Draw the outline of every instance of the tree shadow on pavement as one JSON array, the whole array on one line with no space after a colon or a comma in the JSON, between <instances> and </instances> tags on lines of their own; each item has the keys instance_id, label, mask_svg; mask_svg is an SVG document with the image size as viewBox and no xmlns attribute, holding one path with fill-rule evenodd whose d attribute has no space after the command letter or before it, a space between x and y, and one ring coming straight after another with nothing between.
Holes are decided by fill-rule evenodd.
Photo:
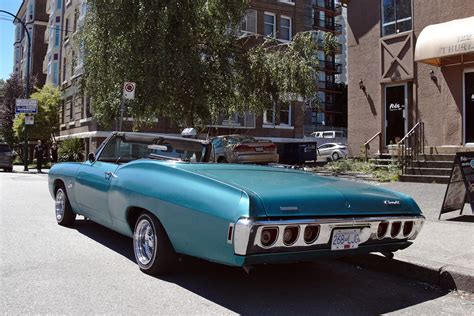
<instances>
[{"instance_id":1,"label":"tree shadow on pavement","mask_svg":"<svg viewBox=\"0 0 474 316\"><path fill-rule=\"evenodd\" d=\"M191 257L184 256L182 262L176 265L172 273L157 278L164 281L173 283L214 303L240 314L352 314L381 314L396 311L444 296L448 291L435 289L428 285L393 275L368 270L339 261L326 259L311 263L268 265L257 266L249 276L242 269L209 262ZM75 228L81 233L123 256L135 262L131 239L114 232L90 221L77 221ZM155 280L150 276L150 281Z\"/></svg>"}]
</instances>

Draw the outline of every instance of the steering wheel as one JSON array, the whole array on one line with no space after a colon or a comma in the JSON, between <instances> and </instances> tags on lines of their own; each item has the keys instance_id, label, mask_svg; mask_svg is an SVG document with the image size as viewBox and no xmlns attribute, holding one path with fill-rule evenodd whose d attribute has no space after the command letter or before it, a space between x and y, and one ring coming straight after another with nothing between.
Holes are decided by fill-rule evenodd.
<instances>
[{"instance_id":1,"label":"steering wheel","mask_svg":"<svg viewBox=\"0 0 474 316\"><path fill-rule=\"evenodd\" d=\"M139 159L141 158L137 156L132 154L127 154L123 155L117 158L116 163L118 164L122 158L129 157L133 159Z\"/></svg>"}]
</instances>

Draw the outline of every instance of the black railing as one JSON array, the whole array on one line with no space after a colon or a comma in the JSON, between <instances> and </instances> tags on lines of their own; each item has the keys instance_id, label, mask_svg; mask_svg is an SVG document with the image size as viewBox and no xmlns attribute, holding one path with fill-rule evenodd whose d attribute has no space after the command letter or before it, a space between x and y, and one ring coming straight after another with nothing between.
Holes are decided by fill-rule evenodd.
<instances>
[{"instance_id":1,"label":"black railing","mask_svg":"<svg viewBox=\"0 0 474 316\"><path fill-rule=\"evenodd\" d=\"M319 88L321 89L335 91L339 91L341 90L339 84L337 83L326 81L319 81Z\"/></svg>"},{"instance_id":2,"label":"black railing","mask_svg":"<svg viewBox=\"0 0 474 316\"><path fill-rule=\"evenodd\" d=\"M367 163L368 159L368 152L370 149L370 143L376 139L378 136L379 144L378 153L380 154L382 151L382 133L380 130L378 133L373 136L368 140L364 143L365 155L365 160Z\"/></svg>"},{"instance_id":3,"label":"black railing","mask_svg":"<svg viewBox=\"0 0 474 316\"><path fill-rule=\"evenodd\" d=\"M331 31L337 33L341 33L342 31L342 25L335 23L331 21L326 20L322 20L317 17L314 20L314 24L313 24L315 28L324 30Z\"/></svg>"},{"instance_id":4,"label":"black railing","mask_svg":"<svg viewBox=\"0 0 474 316\"><path fill-rule=\"evenodd\" d=\"M424 122L417 122L413 128L397 143L398 147L399 154L402 165L402 171L405 175L407 168L412 167L414 161L419 159L421 155L424 155Z\"/></svg>"},{"instance_id":5,"label":"black railing","mask_svg":"<svg viewBox=\"0 0 474 316\"><path fill-rule=\"evenodd\" d=\"M320 60L319 63L320 67L324 70L333 72L338 73L342 73L342 64L336 63L332 61Z\"/></svg>"},{"instance_id":6,"label":"black railing","mask_svg":"<svg viewBox=\"0 0 474 316\"><path fill-rule=\"evenodd\" d=\"M335 45L335 49L334 53L339 54L342 52L342 44L338 43ZM324 49L324 45L325 43L323 39L318 39L317 41L317 45L319 49L323 50Z\"/></svg>"},{"instance_id":7,"label":"black railing","mask_svg":"<svg viewBox=\"0 0 474 316\"><path fill-rule=\"evenodd\" d=\"M337 4L333 3L336 1L332 0L315 0L314 3L313 7L316 9L321 10L332 13L335 15L340 15L342 12L342 7L339 3Z\"/></svg>"}]
</instances>

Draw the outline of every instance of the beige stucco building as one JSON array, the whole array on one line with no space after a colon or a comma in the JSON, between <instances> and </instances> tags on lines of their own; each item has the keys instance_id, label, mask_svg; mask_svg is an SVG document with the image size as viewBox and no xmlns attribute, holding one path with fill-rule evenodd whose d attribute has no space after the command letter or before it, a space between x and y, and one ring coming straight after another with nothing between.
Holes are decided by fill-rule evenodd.
<instances>
[{"instance_id":1,"label":"beige stucco building","mask_svg":"<svg viewBox=\"0 0 474 316\"><path fill-rule=\"evenodd\" d=\"M349 77L348 98L348 140L352 156L359 156L365 142L379 133L380 137L376 137L371 147L371 153L377 152L379 147L385 151L388 144L395 144L405 136L419 122L424 123L424 147L432 152L453 151L465 146L474 145L474 6L471 0L348 0L348 56L348 73ZM380 146L375 145L380 141Z\"/></svg>"}]
</instances>

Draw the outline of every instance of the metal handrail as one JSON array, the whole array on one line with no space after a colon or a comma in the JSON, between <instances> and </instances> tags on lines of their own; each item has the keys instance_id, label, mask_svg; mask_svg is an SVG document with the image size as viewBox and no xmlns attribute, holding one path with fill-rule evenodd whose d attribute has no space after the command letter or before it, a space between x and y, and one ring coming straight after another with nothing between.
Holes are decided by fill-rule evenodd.
<instances>
[{"instance_id":1,"label":"metal handrail","mask_svg":"<svg viewBox=\"0 0 474 316\"><path fill-rule=\"evenodd\" d=\"M424 154L424 123L420 121L416 123L410 131L397 143L399 152L401 153L402 171L405 174L408 168L412 166L414 160L418 160L419 156Z\"/></svg>"},{"instance_id":2,"label":"metal handrail","mask_svg":"<svg viewBox=\"0 0 474 316\"><path fill-rule=\"evenodd\" d=\"M370 144L375 138L379 137L379 153L380 151L380 146L381 148L380 139L381 139L380 137L382 133L380 130L378 133L373 136L367 141L364 143L365 151L365 160L367 163L368 159L368 151L370 148Z\"/></svg>"}]
</instances>

